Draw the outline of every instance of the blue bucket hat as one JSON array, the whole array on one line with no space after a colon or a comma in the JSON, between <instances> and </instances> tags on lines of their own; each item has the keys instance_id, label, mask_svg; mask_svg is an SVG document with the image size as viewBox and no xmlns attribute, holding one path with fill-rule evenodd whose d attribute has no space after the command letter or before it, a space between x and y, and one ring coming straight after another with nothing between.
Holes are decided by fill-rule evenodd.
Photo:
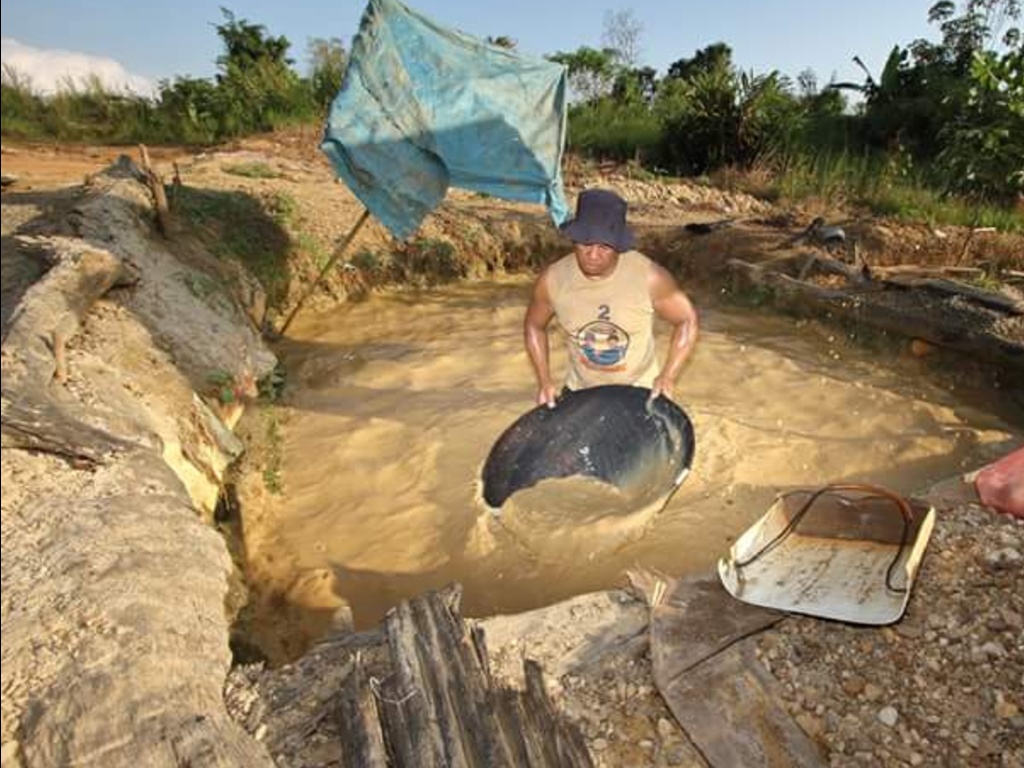
<instances>
[{"instance_id":1,"label":"blue bucket hat","mask_svg":"<svg viewBox=\"0 0 1024 768\"><path fill-rule=\"evenodd\" d=\"M574 243L602 243L610 246L619 252L629 251L635 243L635 237L626 224L627 202L614 191L603 189L589 189L580 193L577 201L576 216L561 227L561 231L571 238Z\"/></svg>"}]
</instances>

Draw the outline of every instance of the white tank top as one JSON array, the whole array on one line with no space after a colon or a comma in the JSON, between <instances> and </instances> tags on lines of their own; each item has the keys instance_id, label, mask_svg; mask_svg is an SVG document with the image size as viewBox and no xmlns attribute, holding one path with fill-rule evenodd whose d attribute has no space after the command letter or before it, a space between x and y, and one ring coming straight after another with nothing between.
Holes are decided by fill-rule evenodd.
<instances>
[{"instance_id":1,"label":"white tank top","mask_svg":"<svg viewBox=\"0 0 1024 768\"><path fill-rule=\"evenodd\" d=\"M607 384L651 385L657 373L653 328L655 311L649 293L649 276L652 266L650 259L636 251L620 253L614 273L598 280L588 279L580 270L574 254L561 258L548 269L546 280L548 292L559 324L566 335L569 365L566 387L577 389Z\"/></svg>"}]
</instances>

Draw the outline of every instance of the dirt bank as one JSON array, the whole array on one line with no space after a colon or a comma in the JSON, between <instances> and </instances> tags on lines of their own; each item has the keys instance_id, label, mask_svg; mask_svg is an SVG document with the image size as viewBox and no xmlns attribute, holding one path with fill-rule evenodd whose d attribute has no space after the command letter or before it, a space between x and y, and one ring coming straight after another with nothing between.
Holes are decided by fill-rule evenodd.
<instances>
[{"instance_id":1,"label":"dirt bank","mask_svg":"<svg viewBox=\"0 0 1024 768\"><path fill-rule=\"evenodd\" d=\"M228 546L212 525L215 517L239 532L240 557L273 554L275 543L260 523L259 498L274 493L274 424L266 409L251 409L249 464L236 481L244 512L218 502L222 477L244 449L230 429L275 365L256 328L283 318L360 210L302 136L264 138L233 150L199 156L159 155L156 164L171 180L176 157L182 186L170 190L183 224L170 246L153 233L151 203L144 187L131 178L96 178L81 188L82 170L101 157L43 164L35 176L31 148L5 149L4 162L17 159L19 180L3 197L4 445L3 449L3 765L263 765L337 765L327 696L301 701L309 717L302 745L274 740L289 732L270 692L298 669L327 687L336 658L322 645L291 669L237 668L228 684L229 718L222 691L231 665L229 625L238 602ZM1024 760L1022 525L964 501L956 488L929 492L940 513L906 621L884 631L791 617L761 639L760 658L785 691L784 704L833 765L1021 765ZM704 765L703 760L653 687L642 631L648 607L628 593L600 593L532 614L484 621L497 675L515 682L524 655L543 661L562 713L581 727L598 765ZM411 244L398 248L374 223L364 228L347 260L313 299L311 311L399 279L422 284L535 266L564 247L543 216L531 209L456 192ZM769 261L816 211L779 212L759 201L688 183L650 184L615 175L586 181L616 186L632 199L644 244L685 278L717 284L730 257ZM866 253L875 263L958 258L957 232L858 220ZM627 625L636 630L610 653L581 660L579 651L596 636ZM973 259L1023 253L1019 240L983 238L972 247ZM280 612L288 606L288 594L255 592L248 611ZM268 637L259 641L287 655L315 638ZM726 218L743 220L703 237L684 224ZM345 622L325 588L322 629ZM266 248L254 252L240 235L255 231ZM238 255L248 271L229 266Z\"/></svg>"},{"instance_id":2,"label":"dirt bank","mask_svg":"<svg viewBox=\"0 0 1024 768\"><path fill-rule=\"evenodd\" d=\"M233 414L215 410L205 398L211 370L257 378L273 368L274 359L235 303L222 294L201 299L187 286L196 268L180 260L153 234L151 205L145 188L125 169L117 175L96 177L85 188L3 195L4 294L2 504L3 634L3 765L267 765L270 760L259 744L237 727L224 710L221 688L231 662L225 601L233 568L223 538L210 526L224 470L243 450L228 428Z\"/></svg>"}]
</instances>

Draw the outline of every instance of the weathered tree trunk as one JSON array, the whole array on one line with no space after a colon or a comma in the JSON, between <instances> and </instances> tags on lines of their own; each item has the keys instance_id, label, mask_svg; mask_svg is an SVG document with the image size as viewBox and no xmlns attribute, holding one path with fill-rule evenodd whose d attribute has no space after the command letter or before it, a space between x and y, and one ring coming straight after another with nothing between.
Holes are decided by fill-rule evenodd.
<instances>
[{"instance_id":1,"label":"weathered tree trunk","mask_svg":"<svg viewBox=\"0 0 1024 768\"><path fill-rule=\"evenodd\" d=\"M956 350L982 361L1024 370L1024 345L993 334L981 332L965 325L951 325L933 314L903 310L872 298L871 292L854 293L810 284L738 259L731 259L729 265L733 272L733 282L735 287L754 286L769 290L778 305L796 313L816 316L827 315L856 322L909 338L918 338L938 346Z\"/></svg>"},{"instance_id":2,"label":"weathered tree trunk","mask_svg":"<svg viewBox=\"0 0 1024 768\"><path fill-rule=\"evenodd\" d=\"M338 728L343 738L343 761L346 768L386 768L388 762L380 720L380 712L375 695L367 679L365 668L357 657L353 670L346 680L339 697L338 718Z\"/></svg>"},{"instance_id":3,"label":"weathered tree trunk","mask_svg":"<svg viewBox=\"0 0 1024 768\"><path fill-rule=\"evenodd\" d=\"M357 662L341 692L338 721L345 765L417 768L465 766L469 768L508 768L585 767L593 765L581 735L570 725L561 721L546 693L538 664L526 662L527 690L522 693L494 687L489 676L483 637L468 631L458 611L459 591L452 588L441 593L433 592L400 605L386 616L384 632L389 648L391 673L383 682L367 681Z\"/></svg>"},{"instance_id":4,"label":"weathered tree trunk","mask_svg":"<svg viewBox=\"0 0 1024 768\"><path fill-rule=\"evenodd\" d=\"M88 464L101 463L105 453L128 444L71 417L48 393L52 380L62 382L67 376L65 345L77 332L84 318L96 302L125 275L121 261L108 252L86 249L74 255L58 258L44 278L30 289L22 303L22 313L13 324L3 346L4 384L0 414L0 429L3 447L16 447L53 453Z\"/></svg>"}]
</instances>

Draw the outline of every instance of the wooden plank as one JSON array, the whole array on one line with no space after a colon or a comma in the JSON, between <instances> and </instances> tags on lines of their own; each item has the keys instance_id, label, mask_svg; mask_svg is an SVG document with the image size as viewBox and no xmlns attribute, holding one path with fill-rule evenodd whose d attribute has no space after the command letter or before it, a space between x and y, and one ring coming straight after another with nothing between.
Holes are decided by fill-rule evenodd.
<instances>
[{"instance_id":1,"label":"wooden plank","mask_svg":"<svg viewBox=\"0 0 1024 768\"><path fill-rule=\"evenodd\" d=\"M559 717L546 694L539 665L527 661L527 690L523 694L495 687L490 677L482 633L468 631L458 610L459 591L432 592L396 607L385 618L385 630L393 674L382 684L377 704L390 765L401 767L464 766L471 768L549 768L591 768L592 763L581 735Z\"/></svg>"},{"instance_id":2,"label":"wooden plank","mask_svg":"<svg viewBox=\"0 0 1024 768\"><path fill-rule=\"evenodd\" d=\"M673 714L712 768L739 766L746 768L824 768L827 764L819 750L779 703L783 697L778 682L763 669L753 654L754 638L749 638L707 659L674 681L666 697Z\"/></svg>"},{"instance_id":3,"label":"wooden plank","mask_svg":"<svg viewBox=\"0 0 1024 768\"><path fill-rule=\"evenodd\" d=\"M784 618L784 614L777 611L748 605L733 598L725 589L716 574L703 574L668 582L666 596L652 608L651 627L651 656L657 682L667 684L738 640L770 627Z\"/></svg>"},{"instance_id":4,"label":"wooden plank","mask_svg":"<svg viewBox=\"0 0 1024 768\"><path fill-rule=\"evenodd\" d=\"M913 277L926 277L938 275L951 275L980 276L984 274L984 270L978 267L937 266L906 264L899 265L877 266L871 267L871 271L874 276L884 278L892 276L898 276L907 275Z\"/></svg>"},{"instance_id":5,"label":"wooden plank","mask_svg":"<svg viewBox=\"0 0 1024 768\"><path fill-rule=\"evenodd\" d=\"M652 605L651 654L655 684L679 723L711 767L742 766L753 768L819 768L826 764L817 749L780 704L781 697L777 682L764 671L751 652L754 635L783 619L783 613L746 604L731 597L713 573L667 582L665 597Z\"/></svg>"},{"instance_id":6,"label":"wooden plank","mask_svg":"<svg viewBox=\"0 0 1024 768\"><path fill-rule=\"evenodd\" d=\"M338 699L337 721L342 743L343 765L347 768L386 768L388 763L377 700L367 678L364 666L357 656L353 670L344 683Z\"/></svg>"},{"instance_id":7,"label":"wooden plank","mask_svg":"<svg viewBox=\"0 0 1024 768\"><path fill-rule=\"evenodd\" d=\"M140 144L141 169L143 173L145 182L149 189L153 198L158 232L165 237L169 237L171 230L171 221L169 207L163 181L151 164L147 146Z\"/></svg>"}]
</instances>

